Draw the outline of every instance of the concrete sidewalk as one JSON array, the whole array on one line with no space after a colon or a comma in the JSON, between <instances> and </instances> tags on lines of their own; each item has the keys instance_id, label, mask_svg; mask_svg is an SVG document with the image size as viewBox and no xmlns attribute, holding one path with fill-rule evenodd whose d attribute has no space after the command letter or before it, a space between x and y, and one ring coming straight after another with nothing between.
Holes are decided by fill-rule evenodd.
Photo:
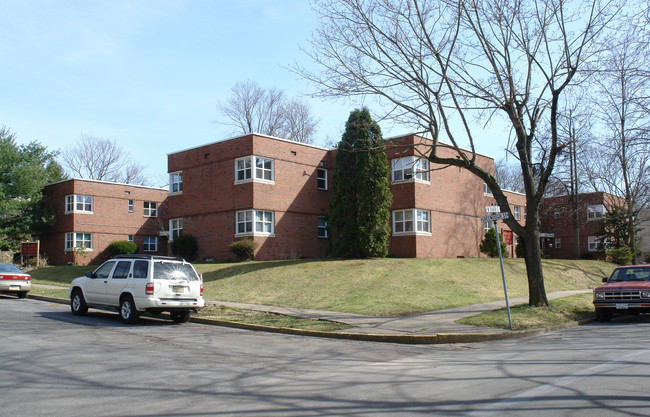
<instances>
[{"instance_id":1,"label":"concrete sidewalk","mask_svg":"<svg viewBox=\"0 0 650 417\"><path fill-rule=\"evenodd\" d=\"M207 303L245 309L293 316L301 318L326 320L343 323L353 326L349 329L330 333L342 339L346 335L363 340L389 341L407 343L445 343L445 341L467 342L498 339L510 337L521 337L531 334L537 334L551 329L543 329L532 331L518 331L503 330L466 325L455 323L460 319L496 309L505 308L505 300L465 306L408 316L384 317L368 316L328 311L314 310L220 301L207 301ZM582 293L591 292L591 290L576 290L555 292L547 294L549 299L554 299ZM509 300L510 306L528 303L528 297L516 297Z\"/></svg>"}]
</instances>

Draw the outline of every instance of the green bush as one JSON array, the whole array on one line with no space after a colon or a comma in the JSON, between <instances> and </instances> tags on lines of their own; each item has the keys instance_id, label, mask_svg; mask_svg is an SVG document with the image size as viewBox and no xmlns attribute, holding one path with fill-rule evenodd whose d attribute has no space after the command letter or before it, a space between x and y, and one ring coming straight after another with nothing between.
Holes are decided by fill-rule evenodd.
<instances>
[{"instance_id":1,"label":"green bush","mask_svg":"<svg viewBox=\"0 0 650 417\"><path fill-rule=\"evenodd\" d=\"M127 241L115 241L110 243L108 247L108 251L111 257L120 254L132 254L137 253L139 249L137 245L133 242Z\"/></svg>"},{"instance_id":2,"label":"green bush","mask_svg":"<svg viewBox=\"0 0 650 417\"><path fill-rule=\"evenodd\" d=\"M494 228L490 228L488 232L486 232L483 240L480 244L479 250L490 257L498 257L499 255L498 249L496 242L496 233ZM507 244L502 240L502 236L500 233L499 238L501 246L501 252L503 257L507 257Z\"/></svg>"},{"instance_id":3,"label":"green bush","mask_svg":"<svg viewBox=\"0 0 650 417\"><path fill-rule=\"evenodd\" d=\"M633 259L633 255L630 248L626 246L622 246L622 247L614 249L609 250L606 252L607 260L610 262L620 265L627 265L632 263Z\"/></svg>"},{"instance_id":4,"label":"green bush","mask_svg":"<svg viewBox=\"0 0 650 417\"><path fill-rule=\"evenodd\" d=\"M253 240L249 239L243 239L234 242L229 245L229 250L235 254L240 261L245 261L254 259L254 253L258 246L258 243Z\"/></svg>"},{"instance_id":5,"label":"green bush","mask_svg":"<svg viewBox=\"0 0 650 417\"><path fill-rule=\"evenodd\" d=\"M171 249L174 256L181 257L188 261L193 261L197 258L198 252L198 244L196 238L191 235L186 234L176 237L171 243Z\"/></svg>"}]
</instances>

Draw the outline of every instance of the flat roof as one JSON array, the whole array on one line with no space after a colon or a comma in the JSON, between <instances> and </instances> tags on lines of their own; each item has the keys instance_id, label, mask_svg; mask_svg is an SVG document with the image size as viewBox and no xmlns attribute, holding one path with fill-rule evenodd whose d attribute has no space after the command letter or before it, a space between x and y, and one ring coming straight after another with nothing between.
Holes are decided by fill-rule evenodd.
<instances>
[{"instance_id":1,"label":"flat roof","mask_svg":"<svg viewBox=\"0 0 650 417\"><path fill-rule=\"evenodd\" d=\"M47 184L44 186L49 186L63 183L71 181L79 181L99 183L110 185L116 185L132 187L150 189L165 191L168 191L168 189L164 188L149 186L138 185L126 183L111 182L107 181L90 179L78 178L74 177L76 178L72 178L55 182L53 183Z\"/></svg>"}]
</instances>

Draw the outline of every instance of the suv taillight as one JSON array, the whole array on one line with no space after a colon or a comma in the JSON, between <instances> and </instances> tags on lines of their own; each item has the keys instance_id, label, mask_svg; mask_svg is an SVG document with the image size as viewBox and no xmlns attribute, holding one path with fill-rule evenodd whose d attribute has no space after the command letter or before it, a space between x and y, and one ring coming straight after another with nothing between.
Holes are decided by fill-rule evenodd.
<instances>
[{"instance_id":1,"label":"suv taillight","mask_svg":"<svg viewBox=\"0 0 650 417\"><path fill-rule=\"evenodd\" d=\"M145 294L149 295L153 295L154 293L154 283L152 282L150 282L146 284L145 290Z\"/></svg>"},{"instance_id":2,"label":"suv taillight","mask_svg":"<svg viewBox=\"0 0 650 417\"><path fill-rule=\"evenodd\" d=\"M204 287L202 282L200 285L200 296L203 296L204 291Z\"/></svg>"}]
</instances>

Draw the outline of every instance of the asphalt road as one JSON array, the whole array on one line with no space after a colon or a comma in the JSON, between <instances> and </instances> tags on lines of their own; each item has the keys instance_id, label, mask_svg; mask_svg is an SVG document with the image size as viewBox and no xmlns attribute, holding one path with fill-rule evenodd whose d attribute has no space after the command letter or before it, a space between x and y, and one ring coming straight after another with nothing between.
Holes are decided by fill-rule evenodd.
<instances>
[{"instance_id":1,"label":"asphalt road","mask_svg":"<svg viewBox=\"0 0 650 417\"><path fill-rule=\"evenodd\" d=\"M468 416L650 416L650 318L629 318L605 324L593 324L524 339L466 345L438 345L414 346L313 338L233 329L191 323L180 325L148 318L133 326L122 325L117 315L91 310L87 317L74 317L67 306L0 296L0 415L7 416L403 416L423 415Z\"/></svg>"}]
</instances>

